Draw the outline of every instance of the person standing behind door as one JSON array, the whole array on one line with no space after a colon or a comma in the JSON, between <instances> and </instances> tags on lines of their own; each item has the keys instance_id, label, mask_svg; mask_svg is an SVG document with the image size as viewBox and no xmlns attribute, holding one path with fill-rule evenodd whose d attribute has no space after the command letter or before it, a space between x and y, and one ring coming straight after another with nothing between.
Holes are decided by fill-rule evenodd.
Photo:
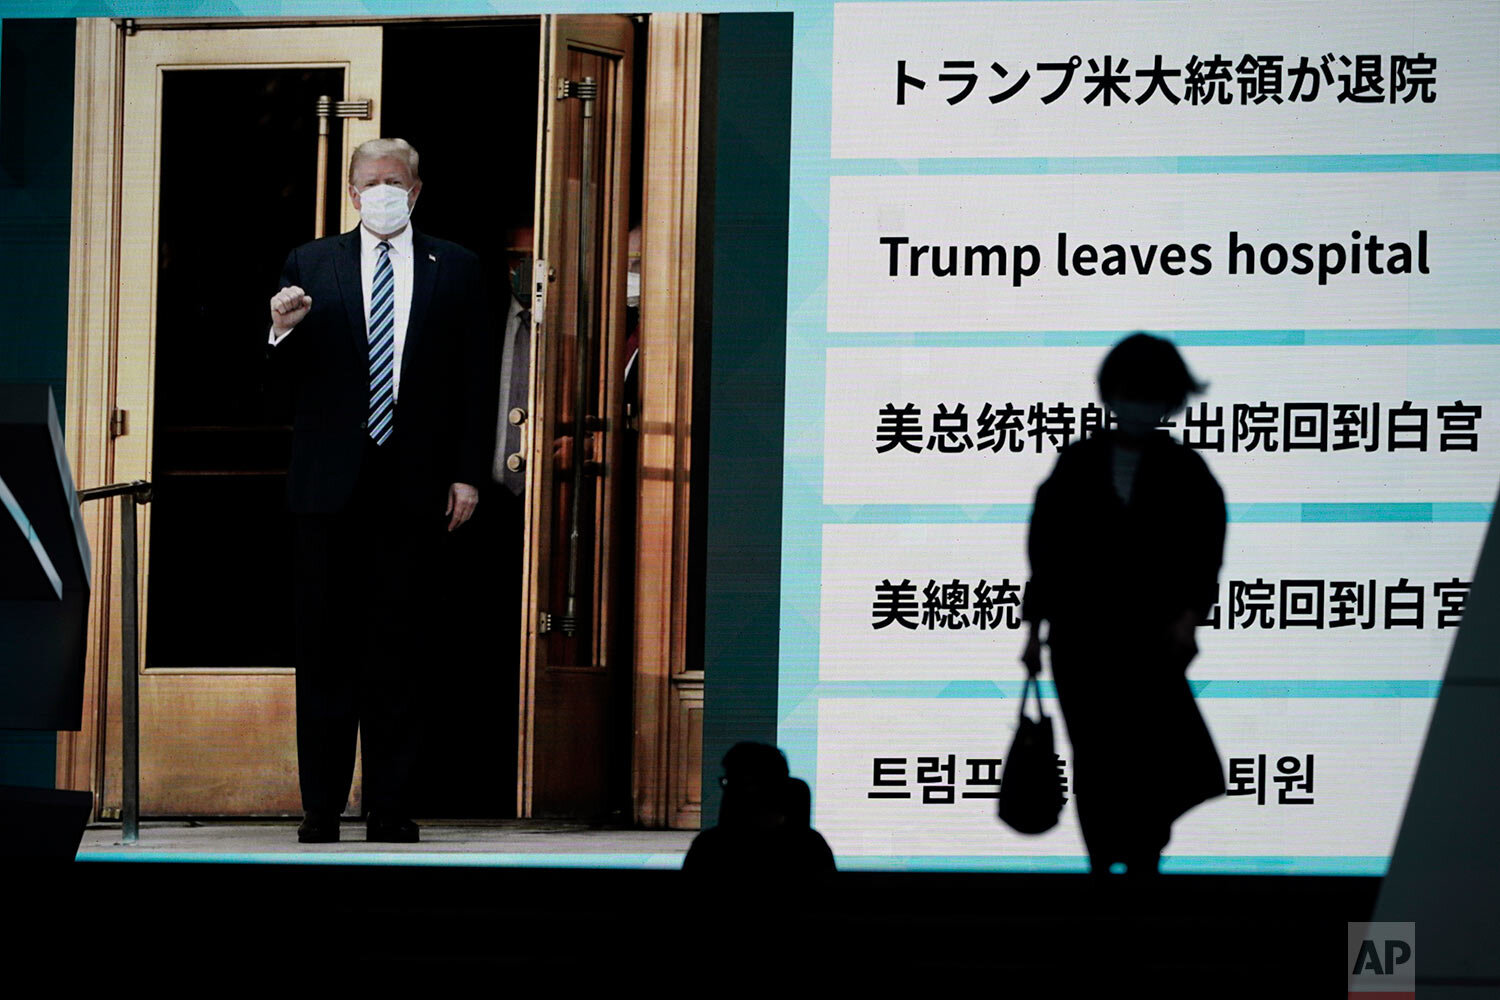
<instances>
[{"instance_id":1,"label":"person standing behind door","mask_svg":"<svg viewBox=\"0 0 1500 1000\"><path fill-rule=\"evenodd\" d=\"M507 268L509 287L505 296L507 307L502 340L499 385L500 404L491 472L493 481L504 486L510 496L519 499L524 495L525 480L524 427L531 418L529 407L531 336L532 327L530 305L532 297L532 227L518 226L507 232Z\"/></svg>"},{"instance_id":2,"label":"person standing behind door","mask_svg":"<svg viewBox=\"0 0 1500 1000\"><path fill-rule=\"evenodd\" d=\"M1122 862L1130 875L1155 874L1174 821L1185 811L1225 790L1221 761L1186 679L1185 671L1197 652L1194 632L1215 602L1227 523L1223 492L1198 452L1174 441L1158 424L1204 388L1190 373L1174 345L1161 338L1137 332L1111 349L1097 375L1101 398L1118 419L1118 429L1099 431L1062 449L1052 473L1037 491L1027 540L1032 574L1023 599L1023 617L1031 626L1021 660L1033 676L1041 670L1040 622L1048 622L1052 672L1072 751L1073 792L1093 874L1106 876L1112 863Z\"/></svg>"},{"instance_id":3,"label":"person standing behind door","mask_svg":"<svg viewBox=\"0 0 1500 1000\"><path fill-rule=\"evenodd\" d=\"M294 594L298 763L304 816L297 835L302 843L335 842L351 785L357 733L362 736L367 840L414 842L420 831L411 818L411 780L419 743L424 625L441 619L446 583L437 577L435 555L444 533L458 531L472 515L490 473L496 415L494 348L479 258L459 245L413 230L409 217L421 190L417 151L402 139L376 139L360 145L350 158L348 194L362 221L356 229L292 249L283 267L280 290L271 298L268 358L274 372L292 384L295 417L287 496L296 522Z\"/></svg>"}]
</instances>

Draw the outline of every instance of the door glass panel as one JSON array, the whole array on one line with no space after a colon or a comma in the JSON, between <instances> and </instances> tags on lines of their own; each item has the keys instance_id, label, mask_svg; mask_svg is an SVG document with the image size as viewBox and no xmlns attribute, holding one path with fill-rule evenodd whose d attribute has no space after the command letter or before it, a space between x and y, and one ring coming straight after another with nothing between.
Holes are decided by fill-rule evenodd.
<instances>
[{"instance_id":1,"label":"door glass panel","mask_svg":"<svg viewBox=\"0 0 1500 1000\"><path fill-rule=\"evenodd\" d=\"M285 500L285 475L290 446L289 401L266 396L264 355L269 307L287 251L314 236L318 96L343 97L342 69L193 69L162 72L154 437L146 660L147 667L260 667L293 665L291 527ZM330 132L325 231L336 234L343 191L340 122L334 118Z\"/></svg>"}]
</instances>

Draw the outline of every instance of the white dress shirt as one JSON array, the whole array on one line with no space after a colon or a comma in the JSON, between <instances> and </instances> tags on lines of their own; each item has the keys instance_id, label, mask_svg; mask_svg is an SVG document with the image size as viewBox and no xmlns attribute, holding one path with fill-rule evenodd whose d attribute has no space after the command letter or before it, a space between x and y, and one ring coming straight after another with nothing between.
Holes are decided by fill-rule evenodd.
<instances>
[{"instance_id":1,"label":"white dress shirt","mask_svg":"<svg viewBox=\"0 0 1500 1000\"><path fill-rule=\"evenodd\" d=\"M414 265L411 227L409 224L402 232L388 239L391 248L388 252L393 269L394 291L393 334L394 338L393 375L393 398L399 397L403 350L411 309ZM361 244L360 261L362 294L367 338L369 333L371 295L375 270L379 255L378 244L382 241L361 224L359 231ZM296 328L278 337L273 326L268 342L274 347Z\"/></svg>"}]
</instances>

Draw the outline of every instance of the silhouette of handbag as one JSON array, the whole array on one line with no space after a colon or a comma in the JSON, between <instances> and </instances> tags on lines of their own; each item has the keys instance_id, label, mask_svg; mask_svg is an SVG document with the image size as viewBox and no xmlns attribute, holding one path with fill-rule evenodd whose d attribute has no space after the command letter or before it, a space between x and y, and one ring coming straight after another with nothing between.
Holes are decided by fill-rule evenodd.
<instances>
[{"instance_id":1,"label":"silhouette of handbag","mask_svg":"<svg viewBox=\"0 0 1500 1000\"><path fill-rule=\"evenodd\" d=\"M1022 690L1018 727L1002 769L998 809L999 818L1018 833L1039 835L1055 826L1066 799L1063 789L1063 779L1055 756L1052 718L1043 713L1037 679L1029 674ZM1026 712L1028 692L1036 698L1039 718L1032 720Z\"/></svg>"}]
</instances>

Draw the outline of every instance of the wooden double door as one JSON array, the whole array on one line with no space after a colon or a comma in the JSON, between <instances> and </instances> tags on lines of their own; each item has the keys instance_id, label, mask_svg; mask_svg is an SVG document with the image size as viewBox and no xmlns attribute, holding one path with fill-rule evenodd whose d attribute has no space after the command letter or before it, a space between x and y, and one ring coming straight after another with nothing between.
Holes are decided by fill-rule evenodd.
<instances>
[{"instance_id":1,"label":"wooden double door","mask_svg":"<svg viewBox=\"0 0 1500 1000\"><path fill-rule=\"evenodd\" d=\"M117 581L96 613L91 690L99 724L85 735L103 811L119 803L118 670L139 671L143 816L282 816L301 812L296 773L291 519L284 502L290 407L265 382L266 301L290 247L359 225L344 189L349 152L370 137L401 135L418 148L423 186L412 224L477 251L484 263L497 348L518 311L530 315L529 376L519 398L502 385L495 469L509 465L525 478L519 496L499 481L486 484L476 519L449 538L442 557L440 617L425 624L430 653L416 669L427 697L419 815L640 820L641 775L633 765L640 715L632 701L637 523L640 517L634 422L642 402L626 392L637 340L626 298L631 206L637 23L619 15L345 24L129 24L112 33L119 74L109 95L117 123L115 189L83 190L116 225L107 343L71 365L82 392L110 402L101 478L152 480L156 494L141 523L141 663L121 666ZM119 544L101 520L99 560ZM359 772L350 811L359 809Z\"/></svg>"}]
</instances>

